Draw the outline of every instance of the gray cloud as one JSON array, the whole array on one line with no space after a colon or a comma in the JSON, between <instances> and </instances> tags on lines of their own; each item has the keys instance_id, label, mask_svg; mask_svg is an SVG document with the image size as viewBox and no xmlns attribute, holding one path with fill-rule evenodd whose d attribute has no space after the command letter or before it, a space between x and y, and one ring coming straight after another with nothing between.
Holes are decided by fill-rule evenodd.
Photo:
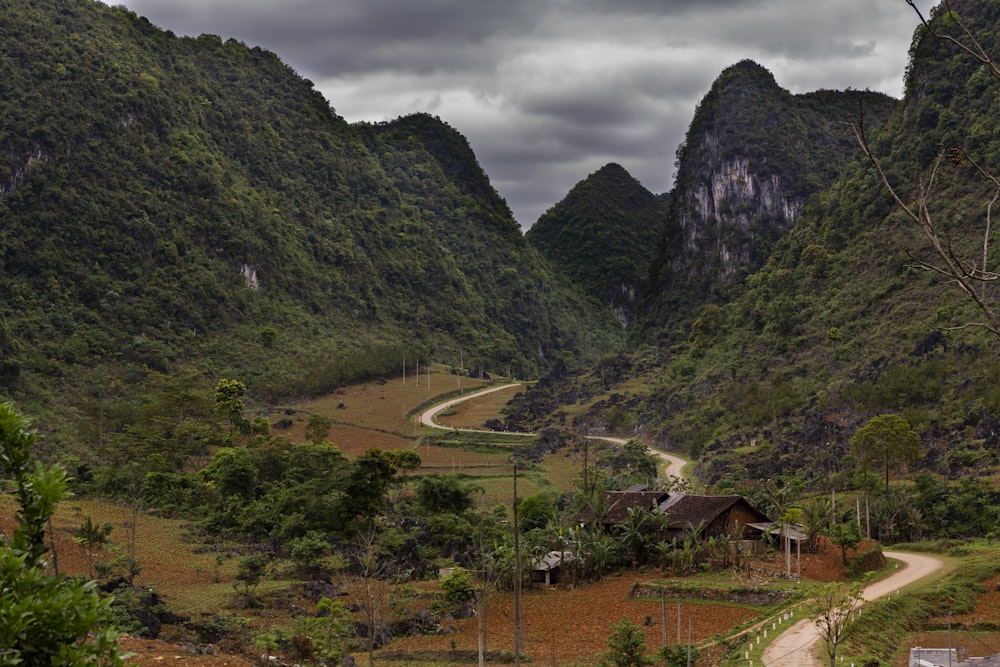
<instances>
[{"instance_id":1,"label":"gray cloud","mask_svg":"<svg viewBox=\"0 0 1000 667\"><path fill-rule=\"evenodd\" d=\"M350 121L390 119L420 110L436 114L468 137L480 162L525 228L580 180L609 162L618 162L655 193L671 188L674 156L698 103L722 69L748 57L773 72L779 85L797 93L820 89L866 88L900 95L909 42L918 19L900 0L579 0L176 0L124 0L124 4L159 26L184 36L211 33L268 49L313 82L340 115ZM919 0L921 11L929 11L931 0Z\"/></svg>"}]
</instances>

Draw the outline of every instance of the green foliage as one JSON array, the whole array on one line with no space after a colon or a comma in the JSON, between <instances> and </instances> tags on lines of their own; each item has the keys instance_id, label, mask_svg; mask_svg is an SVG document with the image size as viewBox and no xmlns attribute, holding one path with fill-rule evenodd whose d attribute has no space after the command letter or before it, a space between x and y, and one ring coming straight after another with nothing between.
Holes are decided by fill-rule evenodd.
<instances>
[{"instance_id":1,"label":"green foliage","mask_svg":"<svg viewBox=\"0 0 1000 667\"><path fill-rule=\"evenodd\" d=\"M245 603L251 606L254 602L253 592L262 581L272 560L267 554L259 553L253 553L239 559L233 584L234 590L240 591Z\"/></svg>"},{"instance_id":2,"label":"green foliage","mask_svg":"<svg viewBox=\"0 0 1000 667\"><path fill-rule=\"evenodd\" d=\"M610 624L612 632L607 641L608 651L602 655L601 664L606 666L619 667L646 667L654 664L654 660L645 654L646 650L645 639L641 627L631 621L627 617L623 617L619 622Z\"/></svg>"},{"instance_id":3,"label":"green foliage","mask_svg":"<svg viewBox=\"0 0 1000 667\"><path fill-rule=\"evenodd\" d=\"M370 449L353 462L351 473L344 490L344 498L340 506L340 513L345 521L352 521L358 518L373 518L385 508L386 495L395 473L395 468L391 457L381 450Z\"/></svg>"},{"instance_id":4,"label":"green foliage","mask_svg":"<svg viewBox=\"0 0 1000 667\"><path fill-rule=\"evenodd\" d=\"M87 516L84 521L74 532L73 538L75 542L84 546L88 557L88 566L90 569L90 576L93 577L93 557L95 552L103 547L107 544L109 536L113 529L113 524L109 522L99 525L95 524L91 517Z\"/></svg>"},{"instance_id":5,"label":"green foliage","mask_svg":"<svg viewBox=\"0 0 1000 667\"><path fill-rule=\"evenodd\" d=\"M994 536L1000 532L1000 500L992 489L975 479L966 477L953 482L931 473L922 473L916 476L914 491L914 506L923 518L922 525L925 534L931 537L961 538Z\"/></svg>"},{"instance_id":6,"label":"green foliage","mask_svg":"<svg viewBox=\"0 0 1000 667\"><path fill-rule=\"evenodd\" d=\"M656 659L666 667L688 667L688 665L696 665L701 651L696 647L679 645L664 645L656 654Z\"/></svg>"},{"instance_id":7,"label":"green foliage","mask_svg":"<svg viewBox=\"0 0 1000 667\"><path fill-rule=\"evenodd\" d=\"M471 489L455 475L446 475L434 474L421 477L417 485L417 499L421 509L429 514L449 513L458 514L472 507L474 503Z\"/></svg>"},{"instance_id":8,"label":"green foliage","mask_svg":"<svg viewBox=\"0 0 1000 667\"><path fill-rule=\"evenodd\" d=\"M829 532L832 543L842 549L842 560L845 567L848 563L847 556L847 550L857 548L861 541L862 537L861 530L857 523L852 521L846 521L835 524L829 528Z\"/></svg>"},{"instance_id":9,"label":"green foliage","mask_svg":"<svg viewBox=\"0 0 1000 667\"><path fill-rule=\"evenodd\" d=\"M211 35L181 39L125 9L85 0L42 0L6 11L0 39L14 45L0 78L0 112L10 120L0 132L0 265L0 385L58 416L48 427L86 455L101 450L100 436L78 445L75 414L97 384L135 402L147 387L135 378L143 368L169 375L182 365L245 382L248 398L272 400L327 391L344 382L382 377L402 367L402 360L468 361L489 370L502 368L523 377L536 376L563 356L581 364L617 348L623 333L611 313L555 274L537 251L525 242L509 210L484 174L465 138L440 120L422 114L383 124L352 126L336 115L322 95L271 52Z\"/></svg>"},{"instance_id":10,"label":"green foliage","mask_svg":"<svg viewBox=\"0 0 1000 667\"><path fill-rule=\"evenodd\" d=\"M12 536L0 546L0 664L100 664L122 665L117 646L118 632L109 624L111 599L101 599L94 581L46 574L44 528L56 505L66 494L65 473L60 467L33 464L29 449L37 437L29 428L30 422L15 410L11 403L0 404L0 469L14 480L19 507L17 525Z\"/></svg>"},{"instance_id":11,"label":"green foliage","mask_svg":"<svg viewBox=\"0 0 1000 667\"><path fill-rule=\"evenodd\" d=\"M310 414L307 420L305 431L306 440L313 443L318 443L326 439L332 426L332 420L321 415L315 414Z\"/></svg>"},{"instance_id":12,"label":"green foliage","mask_svg":"<svg viewBox=\"0 0 1000 667\"><path fill-rule=\"evenodd\" d=\"M655 479L657 475L655 458L647 451L646 445L637 439L631 439L619 447L615 446L604 450L600 459L600 463L609 467L609 477L608 484L610 488L623 489L634 484L646 484Z\"/></svg>"},{"instance_id":13,"label":"green foliage","mask_svg":"<svg viewBox=\"0 0 1000 667\"><path fill-rule=\"evenodd\" d=\"M574 186L564 199L552 207L535 222L525 234L527 241L541 252L569 280L584 287L589 295L614 309L624 323L631 322L637 305L635 295L646 276L662 232L662 219L666 213L666 198L654 196L620 166L613 163L605 166Z\"/></svg>"},{"instance_id":14,"label":"green foliage","mask_svg":"<svg viewBox=\"0 0 1000 667\"><path fill-rule=\"evenodd\" d=\"M459 608L467 602L474 591L472 576L470 572L464 568L460 567L455 567L450 575L442 578L440 584L444 593L445 601L450 611L453 611Z\"/></svg>"},{"instance_id":15,"label":"green foliage","mask_svg":"<svg viewBox=\"0 0 1000 667\"><path fill-rule=\"evenodd\" d=\"M305 574L313 575L319 571L323 559L331 553L330 543L322 533L312 530L302 536L291 541L290 554L297 567Z\"/></svg>"},{"instance_id":16,"label":"green foliage","mask_svg":"<svg viewBox=\"0 0 1000 667\"><path fill-rule=\"evenodd\" d=\"M525 532L546 527L549 523L555 519L556 513L553 493L542 491L522 498L518 504L518 523L521 531Z\"/></svg>"},{"instance_id":17,"label":"green foliage","mask_svg":"<svg viewBox=\"0 0 1000 667\"><path fill-rule=\"evenodd\" d=\"M890 465L912 463L920 458L920 437L911 429L907 420L897 414L884 414L874 417L851 438L851 448L865 466L870 466L874 461L884 465L886 485L888 490Z\"/></svg>"},{"instance_id":18,"label":"green foliage","mask_svg":"<svg viewBox=\"0 0 1000 667\"><path fill-rule=\"evenodd\" d=\"M295 619L296 636L305 636L309 638L310 655L302 655L300 650L299 659L307 661L313 659L324 665L338 664L343 656L348 652L350 645L349 640L353 633L350 613L341 602L323 597L317 604L317 612L315 616L303 615Z\"/></svg>"},{"instance_id":19,"label":"green foliage","mask_svg":"<svg viewBox=\"0 0 1000 667\"><path fill-rule=\"evenodd\" d=\"M250 424L243 416L245 406L244 397L246 393L246 385L238 380L220 379L215 388L215 413L218 417L229 425L227 441L232 444L235 434L247 434L250 430Z\"/></svg>"}]
</instances>

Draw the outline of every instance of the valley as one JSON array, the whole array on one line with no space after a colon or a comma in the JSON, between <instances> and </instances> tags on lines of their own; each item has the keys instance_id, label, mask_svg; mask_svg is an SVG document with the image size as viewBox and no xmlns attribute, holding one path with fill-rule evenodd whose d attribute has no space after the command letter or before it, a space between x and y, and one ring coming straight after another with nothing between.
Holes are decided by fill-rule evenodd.
<instances>
[{"instance_id":1,"label":"valley","mask_svg":"<svg viewBox=\"0 0 1000 667\"><path fill-rule=\"evenodd\" d=\"M725 66L702 92L680 147L656 145L654 128L590 127L588 137L627 134L673 177L669 191L653 194L616 161L588 174L523 230L460 129L428 111L375 122L348 122L314 85L266 49L210 34L179 36L122 7L91 0L27 0L5 4L0 32L0 392L0 659L40 664L55 650L100 651L119 627L142 667L170 660L209 664L476 664L477 618L486 618L490 662L512 662L515 633L533 664L590 665L639 654L670 667L686 664L687 631L701 667L742 667L800 656L774 636L838 603L869 574L892 583L898 553L942 560L945 570L869 603L837 654L862 666L901 665L904 646L958 640L970 655L993 652L1000 597L1000 335L993 208L1000 194L1000 66L1000 0L947 0L917 19L900 99L856 88L792 92L788 81L747 56ZM523 584L523 625L514 633L514 597Z\"/></svg>"}]
</instances>

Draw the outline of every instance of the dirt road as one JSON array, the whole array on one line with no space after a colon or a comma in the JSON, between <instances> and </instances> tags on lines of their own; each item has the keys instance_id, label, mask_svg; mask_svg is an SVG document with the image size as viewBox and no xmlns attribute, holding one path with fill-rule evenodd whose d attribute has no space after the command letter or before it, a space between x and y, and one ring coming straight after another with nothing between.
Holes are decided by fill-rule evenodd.
<instances>
[{"instance_id":1,"label":"dirt road","mask_svg":"<svg viewBox=\"0 0 1000 667\"><path fill-rule=\"evenodd\" d=\"M816 652L820 645L818 630L811 619L805 619L796 623L783 633L766 648L762 656L762 666L767 667L824 667L824 662L817 657ZM881 581L876 582L865 588L863 595L865 600L870 601L896 591L914 582L933 574L943 566L942 561L932 556L918 554L895 552L885 552L886 557L902 561L905 567Z\"/></svg>"},{"instance_id":2,"label":"dirt road","mask_svg":"<svg viewBox=\"0 0 1000 667\"><path fill-rule=\"evenodd\" d=\"M424 425L429 427L450 430L477 431L473 429L460 429L439 424L434 421L434 417L440 412L462 402L487 394L513 387L520 386L520 383L510 383L473 392L455 399L452 399L431 408L420 415L420 422Z\"/></svg>"},{"instance_id":3,"label":"dirt road","mask_svg":"<svg viewBox=\"0 0 1000 667\"><path fill-rule=\"evenodd\" d=\"M668 478L672 476L683 480L683 470L688 462L683 459L654 448L647 446L647 451L651 454L667 462L667 466L664 471L664 475ZM619 438L600 436L588 436L594 439L604 440L621 445L625 444L627 440Z\"/></svg>"},{"instance_id":4,"label":"dirt road","mask_svg":"<svg viewBox=\"0 0 1000 667\"><path fill-rule=\"evenodd\" d=\"M476 432L487 432L473 429L460 429L443 425L436 422L434 418L438 413L457 404L480 396L520 385L520 383L512 383L477 391L458 398L449 400L431 408L420 415L420 422L425 426L450 430L458 430ZM683 478L683 470L687 463L684 459L678 457L653 448L648 448L649 452L667 462L664 473L667 478L672 477ZM619 444L625 444L626 439L600 436L589 436L593 439L605 440ZM535 435L530 433L520 433L520 435Z\"/></svg>"}]
</instances>

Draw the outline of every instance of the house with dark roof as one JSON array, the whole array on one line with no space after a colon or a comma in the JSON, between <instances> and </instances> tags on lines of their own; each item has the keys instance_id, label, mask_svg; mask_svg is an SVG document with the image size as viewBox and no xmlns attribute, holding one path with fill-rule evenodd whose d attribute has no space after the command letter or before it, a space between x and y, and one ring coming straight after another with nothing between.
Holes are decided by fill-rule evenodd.
<instances>
[{"instance_id":1,"label":"house with dark roof","mask_svg":"<svg viewBox=\"0 0 1000 667\"><path fill-rule=\"evenodd\" d=\"M598 523L610 532L615 526L624 522L628 517L629 510L638 509L652 513L670 496L664 491L628 490L626 491L608 491L602 492L597 506L587 506L578 517L581 524L589 524Z\"/></svg>"},{"instance_id":2,"label":"house with dark roof","mask_svg":"<svg viewBox=\"0 0 1000 667\"><path fill-rule=\"evenodd\" d=\"M770 524L768 517L740 495L712 496L677 493L671 495L658 505L658 510L670 518L667 538L682 540L698 537L704 538L725 535L733 536L739 530L738 540L760 539L762 531L750 525Z\"/></svg>"}]
</instances>

